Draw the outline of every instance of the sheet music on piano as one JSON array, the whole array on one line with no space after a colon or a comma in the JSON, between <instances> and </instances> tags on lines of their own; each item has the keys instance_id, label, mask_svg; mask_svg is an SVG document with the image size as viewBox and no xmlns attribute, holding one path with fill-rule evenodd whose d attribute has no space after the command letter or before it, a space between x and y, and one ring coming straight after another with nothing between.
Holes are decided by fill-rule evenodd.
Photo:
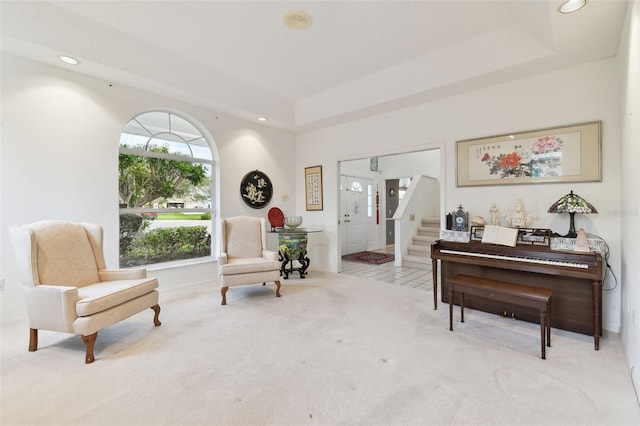
<instances>
[{"instance_id":1,"label":"sheet music on piano","mask_svg":"<svg viewBox=\"0 0 640 426\"><path fill-rule=\"evenodd\" d=\"M518 228L512 228L504 227L493 225L486 225L485 224L481 241L483 243L489 243L508 246L515 247L518 235Z\"/></svg>"},{"instance_id":2,"label":"sheet music on piano","mask_svg":"<svg viewBox=\"0 0 640 426\"><path fill-rule=\"evenodd\" d=\"M492 234L494 230L499 233L504 233L508 234L508 245L506 239L504 245L514 247L511 243L512 233L517 231L515 245L524 245L549 247L556 238L552 238L552 232L549 228L497 227L501 229L491 228L491 225L474 226L471 227L469 242L475 242L474 241L500 244ZM489 227L490 236L483 240L485 231ZM445 239L451 241L458 241L454 239L445 238L441 235L441 239Z\"/></svg>"}]
</instances>

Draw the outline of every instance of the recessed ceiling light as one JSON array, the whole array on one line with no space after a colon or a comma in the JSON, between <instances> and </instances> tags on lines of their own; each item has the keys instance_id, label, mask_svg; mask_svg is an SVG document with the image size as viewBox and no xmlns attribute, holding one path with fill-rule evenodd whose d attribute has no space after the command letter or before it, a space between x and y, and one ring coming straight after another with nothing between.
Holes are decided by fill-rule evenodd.
<instances>
[{"instance_id":1,"label":"recessed ceiling light","mask_svg":"<svg viewBox=\"0 0 640 426\"><path fill-rule=\"evenodd\" d=\"M57 58L59 58L59 60L67 64L73 65L77 65L79 64L79 60L73 57L64 55L61 55Z\"/></svg>"},{"instance_id":2,"label":"recessed ceiling light","mask_svg":"<svg viewBox=\"0 0 640 426\"><path fill-rule=\"evenodd\" d=\"M571 13L576 11L580 9L585 6L586 2L586 0L568 0L563 3L560 6L558 10L562 13Z\"/></svg>"},{"instance_id":3,"label":"recessed ceiling light","mask_svg":"<svg viewBox=\"0 0 640 426\"><path fill-rule=\"evenodd\" d=\"M305 30L311 26L312 22L311 16L307 12L300 10L291 10L284 15L283 20L284 24L289 28L295 30Z\"/></svg>"},{"instance_id":4,"label":"recessed ceiling light","mask_svg":"<svg viewBox=\"0 0 640 426\"><path fill-rule=\"evenodd\" d=\"M266 117L261 116L256 119L259 121L264 122L268 121L268 118Z\"/></svg>"}]
</instances>

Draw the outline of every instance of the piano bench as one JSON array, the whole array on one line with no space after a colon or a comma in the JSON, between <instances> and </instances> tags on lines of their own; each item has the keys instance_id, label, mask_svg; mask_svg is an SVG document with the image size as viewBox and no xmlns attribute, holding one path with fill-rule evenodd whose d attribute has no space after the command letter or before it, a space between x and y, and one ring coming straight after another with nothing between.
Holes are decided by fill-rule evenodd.
<instances>
[{"instance_id":1,"label":"piano bench","mask_svg":"<svg viewBox=\"0 0 640 426\"><path fill-rule=\"evenodd\" d=\"M449 280L449 310L450 330L453 331L453 293L460 293L461 322L464 322L464 295L467 294L527 308L537 309L540 313L541 347L541 358L546 359L545 344L550 347L550 322L552 291L547 289L522 285L478 277L463 275L458 274Z\"/></svg>"}]
</instances>

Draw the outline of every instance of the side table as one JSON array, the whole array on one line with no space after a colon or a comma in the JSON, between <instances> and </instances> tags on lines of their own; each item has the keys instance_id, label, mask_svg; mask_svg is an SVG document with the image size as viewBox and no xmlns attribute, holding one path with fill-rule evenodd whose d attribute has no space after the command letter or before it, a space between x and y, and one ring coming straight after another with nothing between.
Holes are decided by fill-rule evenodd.
<instances>
[{"instance_id":1,"label":"side table","mask_svg":"<svg viewBox=\"0 0 640 426\"><path fill-rule=\"evenodd\" d=\"M288 279L290 274L294 272L299 272L301 278L305 278L308 268L310 264L310 260L307 254L307 237L308 233L316 232L320 232L320 230L301 228L275 228L274 232L278 233L278 246L279 260L281 263L280 274L284 279Z\"/></svg>"}]
</instances>

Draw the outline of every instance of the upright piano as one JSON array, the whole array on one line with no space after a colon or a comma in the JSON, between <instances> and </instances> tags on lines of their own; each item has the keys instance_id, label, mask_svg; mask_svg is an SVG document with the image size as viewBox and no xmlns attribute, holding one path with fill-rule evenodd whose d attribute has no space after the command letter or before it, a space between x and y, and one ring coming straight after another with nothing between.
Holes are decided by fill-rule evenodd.
<instances>
[{"instance_id":1,"label":"upright piano","mask_svg":"<svg viewBox=\"0 0 640 426\"><path fill-rule=\"evenodd\" d=\"M553 250L545 246L517 246L513 247L484 243L479 241L457 242L439 240L431 245L431 253L433 277L434 309L437 309L438 289L438 260L440 261L441 295L442 302L448 303L448 280L456 274L461 274L509 282L548 289L554 293L551 311L551 327L594 336L594 349L599 350L599 341L602 331L602 283L603 275L602 258L600 253ZM517 307L505 306L499 302L465 295L465 307L536 323L540 322L538 312L527 311Z\"/></svg>"}]
</instances>

